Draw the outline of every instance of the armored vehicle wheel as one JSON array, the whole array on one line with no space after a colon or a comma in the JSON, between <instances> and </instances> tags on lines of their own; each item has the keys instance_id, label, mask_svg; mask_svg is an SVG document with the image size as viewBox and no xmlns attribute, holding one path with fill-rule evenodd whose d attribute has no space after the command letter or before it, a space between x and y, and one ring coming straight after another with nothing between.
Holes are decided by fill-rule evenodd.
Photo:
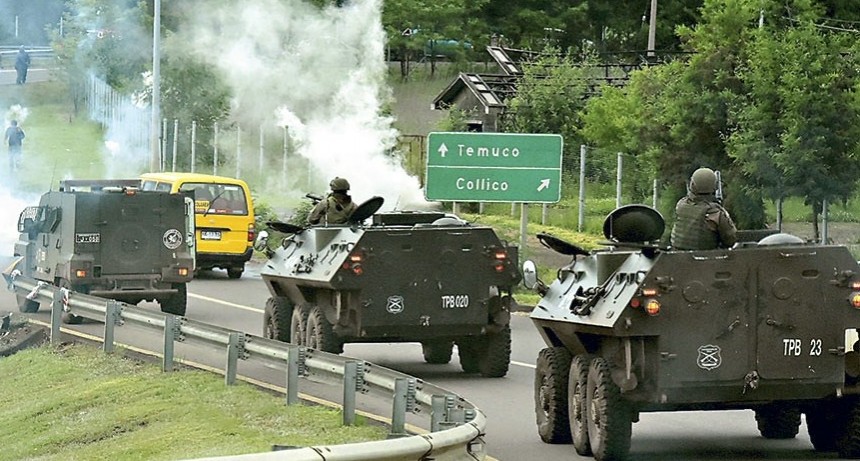
<instances>
[{"instance_id":1,"label":"armored vehicle wheel","mask_svg":"<svg viewBox=\"0 0 860 461\"><path fill-rule=\"evenodd\" d=\"M589 367L586 390L587 421L589 440L594 458L598 461L624 460L629 452L632 432L632 421L630 412L622 398L619 387L612 381L610 367L604 358L600 357L593 359Z\"/></svg>"},{"instance_id":2,"label":"armored vehicle wheel","mask_svg":"<svg viewBox=\"0 0 860 461\"><path fill-rule=\"evenodd\" d=\"M334 335L331 324L326 319L322 309L315 305L309 312L308 317L306 330L307 338L306 345L314 349L326 352L338 354L343 351L342 345Z\"/></svg>"},{"instance_id":3,"label":"armored vehicle wheel","mask_svg":"<svg viewBox=\"0 0 860 461\"><path fill-rule=\"evenodd\" d=\"M458 354L461 367L465 373L476 373L480 371L479 362L480 362L479 349L479 344L477 339L472 337L467 337L457 340Z\"/></svg>"},{"instance_id":4,"label":"armored vehicle wheel","mask_svg":"<svg viewBox=\"0 0 860 461\"><path fill-rule=\"evenodd\" d=\"M291 342L291 319L294 310L291 302L285 297L271 297L267 299L263 315L263 323L264 335L266 338L286 342ZM293 341L297 344L299 342Z\"/></svg>"},{"instance_id":5,"label":"armored vehicle wheel","mask_svg":"<svg viewBox=\"0 0 860 461\"><path fill-rule=\"evenodd\" d=\"M589 369L590 357L585 355L578 355L573 357L571 362L568 383L568 407L569 425L573 444L576 451L579 455L586 456L591 456L592 453L588 434L586 400L587 377Z\"/></svg>"},{"instance_id":6,"label":"armored vehicle wheel","mask_svg":"<svg viewBox=\"0 0 860 461\"><path fill-rule=\"evenodd\" d=\"M860 458L860 400L853 398L845 403L849 405L846 412L844 424L840 425L841 429L841 433L836 442L836 448L840 458L849 458L853 459Z\"/></svg>"},{"instance_id":7,"label":"armored vehicle wheel","mask_svg":"<svg viewBox=\"0 0 860 461\"><path fill-rule=\"evenodd\" d=\"M187 287L186 283L174 283L172 287L178 291L170 296L159 301L162 312L180 316L185 316L187 305Z\"/></svg>"},{"instance_id":8,"label":"armored vehicle wheel","mask_svg":"<svg viewBox=\"0 0 860 461\"><path fill-rule=\"evenodd\" d=\"M760 434L765 438L770 439L790 439L795 437L798 433L801 420L801 413L799 409L791 406L776 404L772 404L755 410L755 417Z\"/></svg>"},{"instance_id":9,"label":"armored vehicle wheel","mask_svg":"<svg viewBox=\"0 0 860 461\"><path fill-rule=\"evenodd\" d=\"M482 350L482 355L479 364L479 369L483 377L502 377L506 375L509 368L511 348L511 333L510 326L506 325L500 332L488 334L481 342Z\"/></svg>"},{"instance_id":10,"label":"armored vehicle wheel","mask_svg":"<svg viewBox=\"0 0 860 461\"><path fill-rule=\"evenodd\" d=\"M241 278L242 275L244 270L244 267L237 267L233 268L228 268L227 270L228 278L233 279L237 279Z\"/></svg>"},{"instance_id":11,"label":"armored vehicle wheel","mask_svg":"<svg viewBox=\"0 0 860 461\"><path fill-rule=\"evenodd\" d=\"M310 306L302 305L302 306L293 307L290 322L290 337L289 341L295 344L302 345L307 345L307 334L306 330L308 317Z\"/></svg>"},{"instance_id":12,"label":"armored vehicle wheel","mask_svg":"<svg viewBox=\"0 0 860 461\"><path fill-rule=\"evenodd\" d=\"M16 295L17 302L20 312L25 313L33 313L38 312L40 307L40 303L34 300L30 300L26 298L26 295Z\"/></svg>"},{"instance_id":13,"label":"armored vehicle wheel","mask_svg":"<svg viewBox=\"0 0 860 461\"><path fill-rule=\"evenodd\" d=\"M422 342L422 349L425 362L431 364L446 364L450 362L452 356L453 346L453 341L449 340L428 340Z\"/></svg>"},{"instance_id":14,"label":"armored vehicle wheel","mask_svg":"<svg viewBox=\"0 0 860 461\"><path fill-rule=\"evenodd\" d=\"M569 368L571 364L571 354L565 347L550 347L541 350L537 358L534 385L535 407L536 421L539 435L545 443L558 444L566 444L571 442L571 435L568 417L568 404L567 400Z\"/></svg>"},{"instance_id":15,"label":"armored vehicle wheel","mask_svg":"<svg viewBox=\"0 0 860 461\"><path fill-rule=\"evenodd\" d=\"M809 436L815 450L821 452L832 452L837 450L837 443L840 436L840 432L834 428L840 428L845 426L846 410L842 407L829 402L819 404L805 412L807 428Z\"/></svg>"}]
</instances>

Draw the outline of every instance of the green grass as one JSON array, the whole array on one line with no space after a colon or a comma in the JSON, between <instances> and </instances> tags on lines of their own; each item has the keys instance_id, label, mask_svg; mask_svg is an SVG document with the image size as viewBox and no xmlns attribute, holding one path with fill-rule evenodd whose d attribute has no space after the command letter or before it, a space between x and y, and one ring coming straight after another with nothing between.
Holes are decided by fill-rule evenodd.
<instances>
[{"instance_id":1,"label":"green grass","mask_svg":"<svg viewBox=\"0 0 860 461\"><path fill-rule=\"evenodd\" d=\"M359 417L359 426L342 427L340 413L323 407L302 405L286 406L284 399L261 391L243 383L230 387L225 386L222 378L206 372L186 370L163 374L159 367L103 353L89 346L74 346L61 349L46 347L27 350L0 360L0 451L0 460L48 460L181 459L270 451L273 444L297 446L337 444L384 439L387 433L382 427L363 424L365 420Z\"/></svg>"}]
</instances>

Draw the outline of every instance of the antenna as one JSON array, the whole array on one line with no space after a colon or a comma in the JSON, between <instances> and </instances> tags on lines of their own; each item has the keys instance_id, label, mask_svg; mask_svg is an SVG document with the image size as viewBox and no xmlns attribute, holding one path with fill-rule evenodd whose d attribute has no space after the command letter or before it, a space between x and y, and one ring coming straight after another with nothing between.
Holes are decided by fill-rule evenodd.
<instances>
[{"instance_id":1,"label":"antenna","mask_svg":"<svg viewBox=\"0 0 860 461\"><path fill-rule=\"evenodd\" d=\"M51 174L51 177L49 183L48 191L50 192L52 188L53 183L56 173L57 165L58 161L59 160L55 159Z\"/></svg>"}]
</instances>

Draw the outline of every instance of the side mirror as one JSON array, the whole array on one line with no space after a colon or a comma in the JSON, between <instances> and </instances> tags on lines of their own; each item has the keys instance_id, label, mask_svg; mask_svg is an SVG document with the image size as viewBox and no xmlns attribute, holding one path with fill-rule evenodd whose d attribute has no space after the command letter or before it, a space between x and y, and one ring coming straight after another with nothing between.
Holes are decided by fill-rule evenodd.
<instances>
[{"instance_id":1,"label":"side mirror","mask_svg":"<svg viewBox=\"0 0 860 461\"><path fill-rule=\"evenodd\" d=\"M268 242L269 236L268 232L264 230L265 231L260 231L255 241L254 245L254 249L258 251L263 251L267 250L268 246Z\"/></svg>"},{"instance_id":2,"label":"side mirror","mask_svg":"<svg viewBox=\"0 0 860 461\"><path fill-rule=\"evenodd\" d=\"M528 260L523 263L523 283L525 287L531 290L535 288L538 282L536 267L533 261Z\"/></svg>"}]
</instances>

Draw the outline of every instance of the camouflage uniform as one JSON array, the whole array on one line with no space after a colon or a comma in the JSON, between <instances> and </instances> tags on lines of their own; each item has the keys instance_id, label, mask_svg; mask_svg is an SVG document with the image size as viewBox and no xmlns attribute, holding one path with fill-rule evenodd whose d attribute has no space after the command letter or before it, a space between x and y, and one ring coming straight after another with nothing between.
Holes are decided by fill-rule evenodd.
<instances>
[{"instance_id":1,"label":"camouflage uniform","mask_svg":"<svg viewBox=\"0 0 860 461\"><path fill-rule=\"evenodd\" d=\"M339 192L333 192L327 195L325 199L316 204L308 217L309 224L319 224L325 218L324 223L331 224L339 224L346 223L354 211L356 206L349 195Z\"/></svg>"},{"instance_id":2,"label":"camouflage uniform","mask_svg":"<svg viewBox=\"0 0 860 461\"><path fill-rule=\"evenodd\" d=\"M716 175L713 170L706 168L698 168L691 177L688 194L676 203L675 216L675 222L671 235L671 244L673 248L681 250L706 250L731 247L737 241L736 228L729 214L716 199L715 195L718 185Z\"/></svg>"},{"instance_id":3,"label":"camouflage uniform","mask_svg":"<svg viewBox=\"0 0 860 461\"><path fill-rule=\"evenodd\" d=\"M671 244L673 248L681 250L705 250L731 247L736 241L736 228L729 214L716 200L712 195L702 196L691 193L677 202L675 211L676 219L671 235Z\"/></svg>"}]
</instances>

